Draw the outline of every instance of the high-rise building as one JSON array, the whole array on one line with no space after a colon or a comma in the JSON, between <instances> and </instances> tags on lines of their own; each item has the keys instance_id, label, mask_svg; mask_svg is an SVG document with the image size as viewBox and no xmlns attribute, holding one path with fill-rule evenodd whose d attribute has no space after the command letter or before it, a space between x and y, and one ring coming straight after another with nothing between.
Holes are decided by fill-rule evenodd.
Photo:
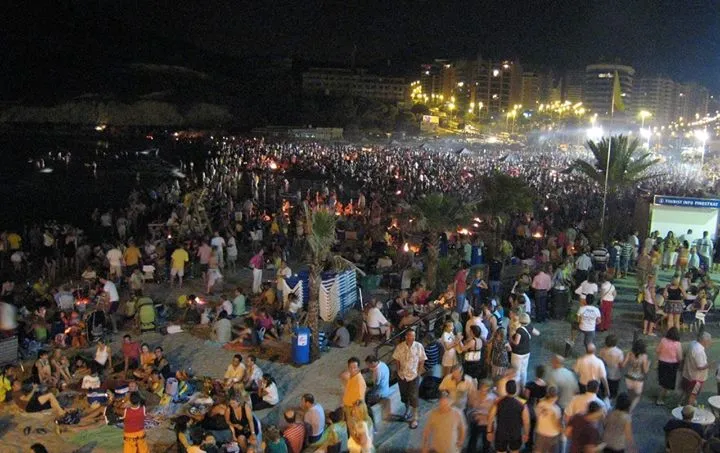
<instances>
[{"instance_id":1,"label":"high-rise building","mask_svg":"<svg viewBox=\"0 0 720 453\"><path fill-rule=\"evenodd\" d=\"M329 96L354 96L393 102L405 102L409 96L407 83L403 78L393 77L383 77L369 74L363 70L355 70L336 68L311 68L302 74L302 87L303 93L318 94Z\"/></svg>"},{"instance_id":2,"label":"high-rise building","mask_svg":"<svg viewBox=\"0 0 720 453\"><path fill-rule=\"evenodd\" d=\"M708 89L700 85L693 83L687 84L678 84L676 88L674 120L677 120L680 116L686 120L693 121L696 119L705 117L708 113L709 99L709 93Z\"/></svg>"},{"instance_id":3,"label":"high-rise building","mask_svg":"<svg viewBox=\"0 0 720 453\"><path fill-rule=\"evenodd\" d=\"M635 70L630 66L615 64L594 64L586 66L585 75L585 83L583 89L582 101L587 109L601 116L610 116L613 111L611 106L613 97L614 76L617 72L619 78L622 100L626 108L625 112L614 111L616 116L628 116L631 112L628 111L632 104L632 99Z\"/></svg>"},{"instance_id":4,"label":"high-rise building","mask_svg":"<svg viewBox=\"0 0 720 453\"><path fill-rule=\"evenodd\" d=\"M630 112L636 115L643 111L648 111L653 115L644 122L662 125L667 124L674 119L673 114L676 90L676 83L670 79L662 77L643 77L635 81L633 89L633 104Z\"/></svg>"},{"instance_id":5,"label":"high-rise building","mask_svg":"<svg viewBox=\"0 0 720 453\"><path fill-rule=\"evenodd\" d=\"M513 105L521 103L522 95L522 67L518 61L496 61L498 62L479 60L478 65L478 72L476 84L477 102L483 105L480 115L495 118L512 109Z\"/></svg>"},{"instance_id":6,"label":"high-rise building","mask_svg":"<svg viewBox=\"0 0 720 453\"><path fill-rule=\"evenodd\" d=\"M583 101L583 88L585 81L585 70L579 69L581 70L568 70L564 75L561 86L561 101L569 101L573 104L575 104Z\"/></svg>"},{"instance_id":7,"label":"high-rise building","mask_svg":"<svg viewBox=\"0 0 720 453\"><path fill-rule=\"evenodd\" d=\"M428 95L432 103L438 103L442 100L449 100L454 94L454 90L457 85L456 68L452 61L444 59L435 59L432 63L422 64L421 69L420 80L423 94Z\"/></svg>"},{"instance_id":8,"label":"high-rise building","mask_svg":"<svg viewBox=\"0 0 720 453\"><path fill-rule=\"evenodd\" d=\"M539 104L552 102L556 100L560 101L552 71L539 71L527 71L523 72L521 84L521 99L520 103L526 108L533 109Z\"/></svg>"}]
</instances>

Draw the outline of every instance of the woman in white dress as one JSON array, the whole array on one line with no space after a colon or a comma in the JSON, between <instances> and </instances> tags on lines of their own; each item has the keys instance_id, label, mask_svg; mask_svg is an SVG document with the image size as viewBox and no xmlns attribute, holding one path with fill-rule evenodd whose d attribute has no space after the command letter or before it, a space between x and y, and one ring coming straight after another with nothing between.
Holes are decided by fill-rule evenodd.
<instances>
[{"instance_id":1,"label":"woman in white dress","mask_svg":"<svg viewBox=\"0 0 720 453\"><path fill-rule=\"evenodd\" d=\"M460 342L454 333L454 325L452 321L449 321L444 324L444 330L441 336L441 342L444 348L444 352L442 357L443 377L451 373L453 366L457 364L457 356L456 347Z\"/></svg>"}]
</instances>

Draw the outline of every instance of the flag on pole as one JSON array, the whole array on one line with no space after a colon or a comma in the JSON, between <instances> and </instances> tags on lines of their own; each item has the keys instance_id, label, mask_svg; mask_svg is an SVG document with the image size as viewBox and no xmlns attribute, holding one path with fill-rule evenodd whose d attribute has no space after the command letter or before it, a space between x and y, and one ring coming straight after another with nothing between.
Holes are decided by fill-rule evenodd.
<instances>
[{"instance_id":1,"label":"flag on pole","mask_svg":"<svg viewBox=\"0 0 720 453\"><path fill-rule=\"evenodd\" d=\"M612 105L612 110L624 111L625 109L624 102L623 102L621 89L619 77L617 71L615 71L613 84Z\"/></svg>"}]
</instances>

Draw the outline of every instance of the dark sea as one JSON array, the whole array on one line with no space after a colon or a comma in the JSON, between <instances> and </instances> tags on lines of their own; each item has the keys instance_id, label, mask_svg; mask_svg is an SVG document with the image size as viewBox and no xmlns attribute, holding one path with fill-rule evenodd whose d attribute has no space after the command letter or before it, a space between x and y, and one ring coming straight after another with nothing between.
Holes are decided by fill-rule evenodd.
<instances>
[{"instance_id":1,"label":"dark sea","mask_svg":"<svg viewBox=\"0 0 720 453\"><path fill-rule=\"evenodd\" d=\"M127 206L127 199L133 189L146 193L164 182L173 182L172 170L178 168L181 160L195 158L207 152L210 145L198 142L177 142L171 138L150 140L146 136L117 138L100 135L75 135L22 132L24 133L0 134L0 151L2 158L0 169L0 228L20 228L35 223L55 221L81 227L86 226L94 209L122 208Z\"/></svg>"}]
</instances>

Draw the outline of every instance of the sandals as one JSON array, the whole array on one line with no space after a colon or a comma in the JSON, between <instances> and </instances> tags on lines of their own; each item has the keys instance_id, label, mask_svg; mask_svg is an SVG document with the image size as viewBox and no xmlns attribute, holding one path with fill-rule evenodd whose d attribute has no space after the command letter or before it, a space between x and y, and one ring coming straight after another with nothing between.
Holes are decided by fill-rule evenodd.
<instances>
[{"instance_id":1,"label":"sandals","mask_svg":"<svg viewBox=\"0 0 720 453\"><path fill-rule=\"evenodd\" d=\"M27 436L31 433L32 429L30 426L26 426L23 430L24 435Z\"/></svg>"},{"instance_id":2,"label":"sandals","mask_svg":"<svg viewBox=\"0 0 720 453\"><path fill-rule=\"evenodd\" d=\"M41 435L46 434L49 432L44 428L37 428L35 431L36 434L40 434Z\"/></svg>"}]
</instances>

